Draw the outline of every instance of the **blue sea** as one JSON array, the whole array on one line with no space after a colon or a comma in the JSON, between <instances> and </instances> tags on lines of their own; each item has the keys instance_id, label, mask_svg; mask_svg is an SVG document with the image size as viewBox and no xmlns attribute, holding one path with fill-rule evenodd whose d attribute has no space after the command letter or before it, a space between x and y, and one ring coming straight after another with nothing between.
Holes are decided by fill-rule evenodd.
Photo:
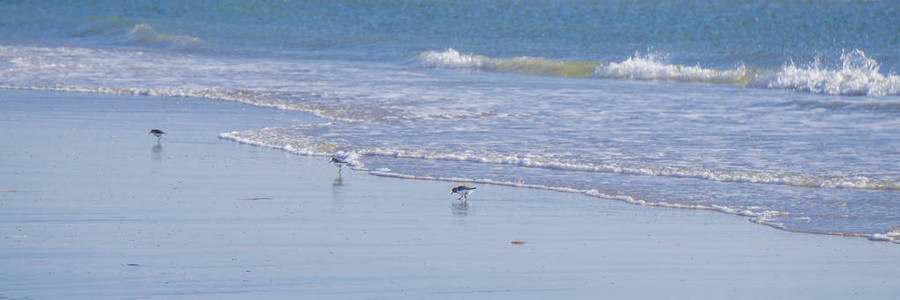
<instances>
[{"instance_id":1,"label":"blue sea","mask_svg":"<svg viewBox=\"0 0 900 300\"><path fill-rule=\"evenodd\" d=\"M319 124L221 133L221 138L307 155L345 157L355 170L381 176L449 181L489 188L492 184L558 191L647 206L718 211L747 217L753 222L790 231L855 236L900 243L900 1L624 1L314 1L28 1L0 0L0 88L203 98L314 113L325 120Z\"/></svg>"}]
</instances>

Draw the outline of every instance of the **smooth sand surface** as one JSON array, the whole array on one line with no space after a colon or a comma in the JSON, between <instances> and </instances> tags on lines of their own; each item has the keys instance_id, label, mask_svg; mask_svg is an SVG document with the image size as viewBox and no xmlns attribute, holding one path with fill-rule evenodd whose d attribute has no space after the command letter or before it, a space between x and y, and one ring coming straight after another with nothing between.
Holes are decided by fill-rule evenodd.
<instances>
[{"instance_id":1,"label":"smooth sand surface","mask_svg":"<svg viewBox=\"0 0 900 300\"><path fill-rule=\"evenodd\" d=\"M613 299L897 299L900 295L900 245L861 239L790 233L750 223L746 218L713 212L644 207L581 195L484 185L471 195L467 209L454 206L448 193L452 183L383 178L345 169L341 178L325 157L305 157L218 139L218 133L321 121L307 113L282 111L212 100L0 90L0 249L0 298L71 299L131 298L348 299ZM159 145L147 132L153 127L169 132Z\"/></svg>"}]
</instances>

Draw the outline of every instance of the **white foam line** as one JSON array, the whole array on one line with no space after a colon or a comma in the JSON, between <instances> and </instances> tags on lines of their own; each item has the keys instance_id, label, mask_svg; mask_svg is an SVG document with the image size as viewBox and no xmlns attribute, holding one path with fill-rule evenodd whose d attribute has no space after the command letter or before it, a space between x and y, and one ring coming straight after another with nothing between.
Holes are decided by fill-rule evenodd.
<instances>
[{"instance_id":1,"label":"white foam line","mask_svg":"<svg viewBox=\"0 0 900 300\"><path fill-rule=\"evenodd\" d=\"M97 87L69 86L62 85L30 86L0 84L0 88L7 89L51 91L123 95L196 98L236 102L262 107L276 108L281 110L302 111L311 113L321 118L356 123L364 121L365 120L331 115L324 110L302 105L301 103L289 103L272 99L265 99L252 95L254 91L230 90L218 88L187 89L177 88L131 88Z\"/></svg>"},{"instance_id":2,"label":"white foam line","mask_svg":"<svg viewBox=\"0 0 900 300\"><path fill-rule=\"evenodd\" d=\"M830 178L818 176L811 176L753 171L723 171L700 169L665 167L629 167L612 164L608 165L566 163L532 155L509 155L485 153L452 153L430 152L421 150L412 151L378 148L368 149L351 149L355 154L386 157L487 163L535 168L572 171L670 177L692 178L722 182L727 182L769 184L777 184L800 187L837 188L877 190L900 190L900 182L893 182L869 178L864 176L850 176ZM252 130L247 132L252 135Z\"/></svg>"},{"instance_id":3,"label":"white foam line","mask_svg":"<svg viewBox=\"0 0 900 300\"><path fill-rule=\"evenodd\" d=\"M375 148L377 149L361 149L353 150L362 155L369 155L389 157L425 159L499 164L548 169L589 172L691 178L723 182L742 182L766 184L778 184L801 187L840 188L878 190L900 190L900 182L890 182L858 176L831 178L777 173L771 174L754 171L718 171L714 170L664 167L630 167L615 165L592 165L556 162L546 162L545 158L533 156L527 156L492 154L468 154L462 155L454 153L439 153L420 151L409 151Z\"/></svg>"},{"instance_id":4,"label":"white foam line","mask_svg":"<svg viewBox=\"0 0 900 300\"><path fill-rule=\"evenodd\" d=\"M883 241L895 243L900 244L900 226L891 227L889 231L885 233L875 233L868 237L870 240L877 241Z\"/></svg>"},{"instance_id":5,"label":"white foam line","mask_svg":"<svg viewBox=\"0 0 900 300\"><path fill-rule=\"evenodd\" d=\"M535 189L578 194L582 194L594 197L620 201L643 206L701 210L709 210L742 216L758 218L767 218L777 216L788 216L788 213L771 210L762 212L755 212L747 210L739 210L729 207L716 205L710 206L694 204L686 204L663 202L653 202L624 195L615 195L609 194L597 189L589 189L591 190L562 187L558 187L535 184L528 184L517 182L500 181L488 179L477 179L449 177L417 176L379 170L375 170L368 173L377 176L416 180L441 181L480 184L486 184L511 187Z\"/></svg>"},{"instance_id":6,"label":"white foam line","mask_svg":"<svg viewBox=\"0 0 900 300\"><path fill-rule=\"evenodd\" d=\"M890 232L883 234L866 234L831 232L823 232L789 229L782 223L772 221L773 217L790 216L790 213L771 210L756 212L748 210L739 210L731 207L716 205L709 206L703 205L662 202L653 202L624 195L612 195L597 189L588 190L532 184L528 184L517 182L499 181L487 179L477 179L450 177L416 176L379 170L369 171L369 174L377 176L411 180L421 180L493 185L542 190L579 194L612 200L616 200L643 206L699 210L706 210L747 217L754 223L785 231L803 233L852 237L865 237L873 241L885 241L900 244L900 228L893 228Z\"/></svg>"},{"instance_id":7,"label":"white foam line","mask_svg":"<svg viewBox=\"0 0 900 300\"><path fill-rule=\"evenodd\" d=\"M331 152L323 151L318 151L308 147L299 147L289 143L283 143L265 142L245 136L250 133L257 131L231 131L233 132L220 133L219 138L235 141L239 143L268 148L278 149L290 153L299 155L312 156L329 157L336 155L343 157L348 162L351 169L359 171L369 171L359 159L359 154L350 152L338 151ZM331 126L331 123L320 123L316 124L301 125L295 127L312 127ZM268 129L279 129L277 128L265 128Z\"/></svg>"}]
</instances>

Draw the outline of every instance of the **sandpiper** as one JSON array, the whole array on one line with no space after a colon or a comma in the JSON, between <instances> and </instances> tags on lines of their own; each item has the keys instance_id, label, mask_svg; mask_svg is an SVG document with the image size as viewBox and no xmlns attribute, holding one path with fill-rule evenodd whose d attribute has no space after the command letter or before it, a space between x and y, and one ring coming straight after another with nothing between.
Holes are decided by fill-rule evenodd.
<instances>
[{"instance_id":1,"label":"sandpiper","mask_svg":"<svg viewBox=\"0 0 900 300\"><path fill-rule=\"evenodd\" d=\"M347 161L337 156L334 156L334 155L330 158L329 162L333 164L339 168L339 175L340 175L342 171L342 167L349 164Z\"/></svg>"},{"instance_id":2,"label":"sandpiper","mask_svg":"<svg viewBox=\"0 0 900 300\"><path fill-rule=\"evenodd\" d=\"M159 142L162 136L166 134L164 131L157 129L151 129L148 134L151 134L157 137Z\"/></svg>"},{"instance_id":3,"label":"sandpiper","mask_svg":"<svg viewBox=\"0 0 900 300\"><path fill-rule=\"evenodd\" d=\"M463 185L452 187L450 195L455 193L459 195L458 199L456 200L460 200L467 201L467 195L472 191L476 189L476 187L470 187Z\"/></svg>"}]
</instances>

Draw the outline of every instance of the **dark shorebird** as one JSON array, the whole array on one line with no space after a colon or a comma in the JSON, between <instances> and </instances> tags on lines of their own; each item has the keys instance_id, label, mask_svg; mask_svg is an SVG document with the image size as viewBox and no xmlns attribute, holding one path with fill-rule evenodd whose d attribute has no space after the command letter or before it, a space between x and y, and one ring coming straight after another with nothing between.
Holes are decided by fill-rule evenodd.
<instances>
[{"instance_id":1,"label":"dark shorebird","mask_svg":"<svg viewBox=\"0 0 900 300\"><path fill-rule=\"evenodd\" d=\"M157 129L151 129L148 134L156 136L158 138L158 142L159 142L162 136L166 134L166 133L161 130Z\"/></svg>"},{"instance_id":2,"label":"dark shorebird","mask_svg":"<svg viewBox=\"0 0 900 300\"><path fill-rule=\"evenodd\" d=\"M329 162L333 164L339 168L339 175L340 175L342 171L342 167L349 164L347 161L337 156L332 156L329 161Z\"/></svg>"},{"instance_id":3,"label":"dark shorebird","mask_svg":"<svg viewBox=\"0 0 900 300\"><path fill-rule=\"evenodd\" d=\"M467 201L467 197L470 192L476 189L476 187L469 187L464 185L460 185L452 188L450 194L458 194L459 196L457 200L460 200Z\"/></svg>"}]
</instances>

